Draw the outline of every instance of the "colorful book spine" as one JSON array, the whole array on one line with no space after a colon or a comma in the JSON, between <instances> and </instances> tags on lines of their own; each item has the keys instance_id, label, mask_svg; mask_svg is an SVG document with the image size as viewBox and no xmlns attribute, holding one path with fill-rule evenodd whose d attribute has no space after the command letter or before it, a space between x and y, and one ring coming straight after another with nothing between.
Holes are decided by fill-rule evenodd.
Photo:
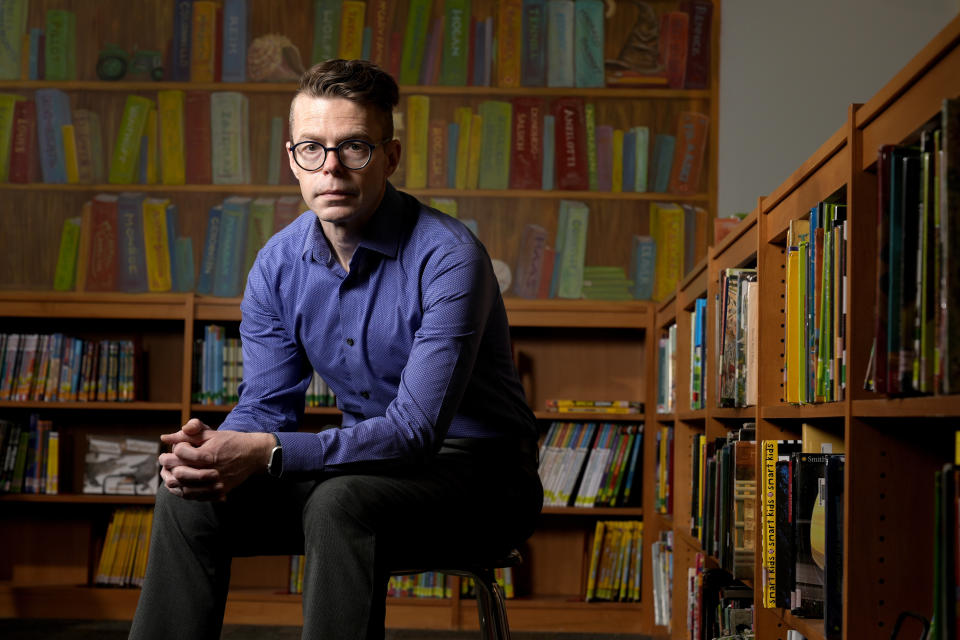
<instances>
[{"instance_id":1,"label":"colorful book spine","mask_svg":"<svg viewBox=\"0 0 960 640\"><path fill-rule=\"evenodd\" d=\"M536 298L538 294L545 248L547 244L547 231L541 225L528 224L523 227L514 278L513 289L514 294L523 298Z\"/></svg>"},{"instance_id":2,"label":"colorful book spine","mask_svg":"<svg viewBox=\"0 0 960 640\"><path fill-rule=\"evenodd\" d=\"M244 273L249 272L256 258L257 253L266 243L270 238L273 232L275 208L275 200L271 198L257 198L251 204L246 236L246 246L244 262Z\"/></svg>"},{"instance_id":3,"label":"colorful book spine","mask_svg":"<svg viewBox=\"0 0 960 640\"><path fill-rule=\"evenodd\" d=\"M102 134L99 116L93 111L85 109L76 109L73 114L73 119L79 182L85 184L101 183L104 177L102 139Z\"/></svg>"},{"instance_id":4,"label":"colorful book spine","mask_svg":"<svg viewBox=\"0 0 960 640\"><path fill-rule=\"evenodd\" d=\"M128 95L117 134L111 159L109 174L109 183L114 184L132 184L135 179L142 138L150 111L153 106L153 101L136 95Z\"/></svg>"},{"instance_id":5,"label":"colorful book spine","mask_svg":"<svg viewBox=\"0 0 960 640\"><path fill-rule=\"evenodd\" d=\"M23 184L37 182L40 178L40 162L38 154L37 129L37 116L36 103L31 100L16 101L14 109L14 120L13 124L8 178L11 183L19 183Z\"/></svg>"},{"instance_id":6,"label":"colorful book spine","mask_svg":"<svg viewBox=\"0 0 960 640\"><path fill-rule=\"evenodd\" d=\"M216 205L209 210L200 266L196 288L198 294L209 295L213 293L213 285L216 272L217 258L217 250L220 240L220 229L222 218L222 205Z\"/></svg>"},{"instance_id":7,"label":"colorful book spine","mask_svg":"<svg viewBox=\"0 0 960 640\"><path fill-rule=\"evenodd\" d=\"M218 3L211 0L194 0L192 16L190 55L190 80L194 82L202 82L211 83L216 81L216 68L218 32L217 17Z\"/></svg>"},{"instance_id":8,"label":"colorful book spine","mask_svg":"<svg viewBox=\"0 0 960 640\"><path fill-rule=\"evenodd\" d=\"M9 182L10 174L11 151L16 115L16 104L25 100L23 96L12 94L0 93L0 182Z\"/></svg>"},{"instance_id":9,"label":"colorful book spine","mask_svg":"<svg viewBox=\"0 0 960 640\"><path fill-rule=\"evenodd\" d=\"M669 11L663 15L664 33L661 34L661 40L665 54L666 75L668 86L673 89L680 89L684 88L687 63L688 39L688 14L682 11Z\"/></svg>"},{"instance_id":10,"label":"colorful book spine","mask_svg":"<svg viewBox=\"0 0 960 640\"><path fill-rule=\"evenodd\" d=\"M80 217L73 217L65 220L62 229L57 262L54 277L54 291L70 291L74 289L75 283L77 257L79 242L81 221Z\"/></svg>"},{"instance_id":11,"label":"colorful book spine","mask_svg":"<svg viewBox=\"0 0 960 640\"><path fill-rule=\"evenodd\" d=\"M681 5L681 9L688 14L688 31L685 82L685 89L708 89L710 84L711 36L713 5L712 0L686 0Z\"/></svg>"},{"instance_id":12,"label":"colorful book spine","mask_svg":"<svg viewBox=\"0 0 960 640\"><path fill-rule=\"evenodd\" d=\"M604 87L604 5L603 0L577 0L575 4L574 27L574 77L576 87Z\"/></svg>"},{"instance_id":13,"label":"colorful book spine","mask_svg":"<svg viewBox=\"0 0 960 640\"><path fill-rule=\"evenodd\" d=\"M513 122L511 140L510 175L510 189L541 189L543 174L543 119L545 108L542 99L530 97L516 97L512 101Z\"/></svg>"},{"instance_id":14,"label":"colorful book spine","mask_svg":"<svg viewBox=\"0 0 960 640\"><path fill-rule=\"evenodd\" d=\"M432 0L411 0L409 6L401 56L399 80L401 85L416 85L419 81L426 45L432 5Z\"/></svg>"},{"instance_id":15,"label":"colorful book spine","mask_svg":"<svg viewBox=\"0 0 960 640\"><path fill-rule=\"evenodd\" d=\"M313 6L314 16L314 22L312 60L313 64L336 58L339 48L342 0L314 0Z\"/></svg>"},{"instance_id":16,"label":"colorful book spine","mask_svg":"<svg viewBox=\"0 0 960 640\"><path fill-rule=\"evenodd\" d=\"M613 133L612 146L611 191L619 193L625 190L623 181L624 171L624 153L625 143L624 138L625 132L620 129L614 129Z\"/></svg>"},{"instance_id":17,"label":"colorful book spine","mask_svg":"<svg viewBox=\"0 0 960 640\"><path fill-rule=\"evenodd\" d=\"M160 180L164 185L184 185L186 180L185 141L184 130L185 96L184 91L176 90L163 90L157 92L157 101Z\"/></svg>"},{"instance_id":18,"label":"colorful book spine","mask_svg":"<svg viewBox=\"0 0 960 640\"><path fill-rule=\"evenodd\" d=\"M680 206L672 204L652 203L650 207L651 233L656 243L654 286L654 301L662 301L674 293L677 285L683 276L684 230L684 211Z\"/></svg>"},{"instance_id":19,"label":"colorful book spine","mask_svg":"<svg viewBox=\"0 0 960 640\"><path fill-rule=\"evenodd\" d=\"M248 0L224 0L222 11L222 63L221 78L223 82L246 82L246 63L248 28Z\"/></svg>"},{"instance_id":20,"label":"colorful book spine","mask_svg":"<svg viewBox=\"0 0 960 640\"><path fill-rule=\"evenodd\" d=\"M370 43L369 60L386 70L389 62L390 19L391 18L390 3L386 0L369 0L367 14L370 25Z\"/></svg>"},{"instance_id":21,"label":"colorful book spine","mask_svg":"<svg viewBox=\"0 0 960 640\"><path fill-rule=\"evenodd\" d=\"M575 4L573 0L547 0L547 86L554 87L575 87Z\"/></svg>"},{"instance_id":22,"label":"colorful book spine","mask_svg":"<svg viewBox=\"0 0 960 640\"><path fill-rule=\"evenodd\" d=\"M687 111L680 114L676 137L674 158L669 183L669 192L677 194L692 194L697 192L700 184L700 179L708 138L709 116L699 113Z\"/></svg>"},{"instance_id":23,"label":"colorful book spine","mask_svg":"<svg viewBox=\"0 0 960 640\"><path fill-rule=\"evenodd\" d=\"M71 11L60 9L48 9L46 13L44 60L45 66L45 80L60 82L76 80L76 15Z\"/></svg>"},{"instance_id":24,"label":"colorful book spine","mask_svg":"<svg viewBox=\"0 0 960 640\"><path fill-rule=\"evenodd\" d=\"M72 124L69 99L65 92L58 89L40 89L35 92L37 119L37 130L42 177L45 183L57 183L61 184L66 182L65 158L62 140L62 125Z\"/></svg>"},{"instance_id":25,"label":"colorful book spine","mask_svg":"<svg viewBox=\"0 0 960 640\"><path fill-rule=\"evenodd\" d=\"M561 209L566 209L562 254L558 256L559 268L559 279L557 289L557 298L580 299L582 291L584 263L586 252L587 230L589 216L589 209L583 202L563 200L560 204Z\"/></svg>"},{"instance_id":26,"label":"colorful book spine","mask_svg":"<svg viewBox=\"0 0 960 640\"><path fill-rule=\"evenodd\" d=\"M555 120L555 146L556 188L562 190L588 190L589 182L586 155L586 131L583 99L576 97L562 97L554 100L552 107Z\"/></svg>"},{"instance_id":27,"label":"colorful book spine","mask_svg":"<svg viewBox=\"0 0 960 640\"><path fill-rule=\"evenodd\" d=\"M549 160L555 157L555 148L556 144L555 139L556 132L555 117L549 114L544 116L543 129L543 142L542 165L541 188L544 190L551 190L555 188L556 162Z\"/></svg>"},{"instance_id":28,"label":"colorful book spine","mask_svg":"<svg viewBox=\"0 0 960 640\"><path fill-rule=\"evenodd\" d=\"M649 186L651 191L658 193L666 193L669 187L669 181L676 140L675 135L659 133L654 136L654 142L650 170L651 177Z\"/></svg>"},{"instance_id":29,"label":"colorful book spine","mask_svg":"<svg viewBox=\"0 0 960 640\"><path fill-rule=\"evenodd\" d=\"M522 50L523 37L522 24L523 5L522 0L500 0L497 5L497 21L496 25L497 43L497 86L501 87L514 88L521 86Z\"/></svg>"},{"instance_id":30,"label":"colorful book spine","mask_svg":"<svg viewBox=\"0 0 960 640\"><path fill-rule=\"evenodd\" d=\"M27 30L27 21L29 10L29 0L6 0L0 4L0 80L4 81L21 79L21 71L22 39Z\"/></svg>"},{"instance_id":31,"label":"colorful book spine","mask_svg":"<svg viewBox=\"0 0 960 640\"><path fill-rule=\"evenodd\" d=\"M216 267L213 285L213 296L234 297L241 295L247 272L243 268L246 244L245 236L250 212L251 198L235 196L224 200L220 231L216 254Z\"/></svg>"},{"instance_id":32,"label":"colorful book spine","mask_svg":"<svg viewBox=\"0 0 960 640\"><path fill-rule=\"evenodd\" d=\"M521 67L521 85L528 87L546 86L547 70L547 28L546 9L544 0L523 0Z\"/></svg>"},{"instance_id":33,"label":"colorful book spine","mask_svg":"<svg viewBox=\"0 0 960 640\"><path fill-rule=\"evenodd\" d=\"M468 79L468 69L470 49L470 31L471 5L470 0L446 0L444 7L444 21L443 56L441 67L440 83L449 86L466 86Z\"/></svg>"},{"instance_id":34,"label":"colorful book spine","mask_svg":"<svg viewBox=\"0 0 960 640\"><path fill-rule=\"evenodd\" d=\"M479 185L480 166L481 150L483 137L483 119L481 115L477 114L472 114L471 118L466 179L466 189L477 189Z\"/></svg>"},{"instance_id":35,"label":"colorful book spine","mask_svg":"<svg viewBox=\"0 0 960 640\"><path fill-rule=\"evenodd\" d=\"M117 288L121 291L129 293L143 292L147 290L147 279L142 207L144 197L142 193L128 192L117 197L109 194L102 194L94 198L94 206L97 206L98 199L105 207L109 203L116 207L118 223L117 252Z\"/></svg>"},{"instance_id":36,"label":"colorful book spine","mask_svg":"<svg viewBox=\"0 0 960 640\"><path fill-rule=\"evenodd\" d=\"M120 230L118 214L117 199L116 195L101 194L93 199L91 210L90 246L85 285L86 291L113 291L117 289L118 273L118 247L120 240L119 234Z\"/></svg>"},{"instance_id":37,"label":"colorful book spine","mask_svg":"<svg viewBox=\"0 0 960 640\"><path fill-rule=\"evenodd\" d=\"M586 103L584 111L585 133L585 147L587 158L588 187L592 191L598 190L598 179L596 125L595 105L592 103Z\"/></svg>"},{"instance_id":38,"label":"colorful book spine","mask_svg":"<svg viewBox=\"0 0 960 640\"><path fill-rule=\"evenodd\" d=\"M649 159L649 128L645 126L635 126L632 130L635 134L633 140L635 145L634 156L634 166L635 172L633 182L633 191L642 193L647 191Z\"/></svg>"},{"instance_id":39,"label":"colorful book spine","mask_svg":"<svg viewBox=\"0 0 960 640\"><path fill-rule=\"evenodd\" d=\"M427 187L428 159L428 135L430 111L430 97L423 95L411 95L407 100L409 123L407 142L408 150L406 176L406 187L410 189L419 189Z\"/></svg>"},{"instance_id":40,"label":"colorful book spine","mask_svg":"<svg viewBox=\"0 0 960 640\"><path fill-rule=\"evenodd\" d=\"M249 139L248 100L246 96L237 92L213 92L210 97L211 113L211 166L213 184L244 184L250 182L249 167Z\"/></svg>"},{"instance_id":41,"label":"colorful book spine","mask_svg":"<svg viewBox=\"0 0 960 640\"><path fill-rule=\"evenodd\" d=\"M657 246L653 237L635 235L632 242L631 265L631 277L635 283L632 292L634 298L638 300L653 300L654 290L654 276Z\"/></svg>"},{"instance_id":42,"label":"colorful book spine","mask_svg":"<svg viewBox=\"0 0 960 640\"><path fill-rule=\"evenodd\" d=\"M512 108L511 102L488 100L481 103L478 108L483 127L478 182L478 189L505 189L509 188L510 168Z\"/></svg>"},{"instance_id":43,"label":"colorful book spine","mask_svg":"<svg viewBox=\"0 0 960 640\"><path fill-rule=\"evenodd\" d=\"M339 57L346 60L359 59L363 53L363 35L366 5L364 1L350 0L344 0L342 4L339 48Z\"/></svg>"},{"instance_id":44,"label":"colorful book spine","mask_svg":"<svg viewBox=\"0 0 960 640\"><path fill-rule=\"evenodd\" d=\"M140 184L157 184L159 176L158 163L159 154L158 133L159 127L157 109L152 106L148 112L140 147L140 159L138 165Z\"/></svg>"},{"instance_id":45,"label":"colorful book spine","mask_svg":"<svg viewBox=\"0 0 960 640\"><path fill-rule=\"evenodd\" d=\"M429 123L428 144L428 170L427 185L431 188L445 188L447 184L447 123L442 120L433 120Z\"/></svg>"},{"instance_id":46,"label":"colorful book spine","mask_svg":"<svg viewBox=\"0 0 960 640\"><path fill-rule=\"evenodd\" d=\"M173 33L171 49L171 57L170 80L178 82L185 82L190 80L193 9L193 0L175 0L173 22Z\"/></svg>"},{"instance_id":47,"label":"colorful book spine","mask_svg":"<svg viewBox=\"0 0 960 640\"><path fill-rule=\"evenodd\" d=\"M465 189L467 184L467 179L471 133L472 119L473 115L470 107L460 107L455 110L455 119L458 126L458 136L456 153L455 188L460 189Z\"/></svg>"},{"instance_id":48,"label":"colorful book spine","mask_svg":"<svg viewBox=\"0 0 960 640\"><path fill-rule=\"evenodd\" d=\"M195 287L195 271L193 246L191 237L177 237L175 240L174 253L174 280L177 286L176 291L181 292L186 292L193 291Z\"/></svg>"},{"instance_id":49,"label":"colorful book spine","mask_svg":"<svg viewBox=\"0 0 960 640\"><path fill-rule=\"evenodd\" d=\"M613 144L614 130L612 126L608 125L597 125L595 134L596 142L597 170L597 190L609 193L612 189L614 155Z\"/></svg>"},{"instance_id":50,"label":"colorful book spine","mask_svg":"<svg viewBox=\"0 0 960 640\"><path fill-rule=\"evenodd\" d=\"M169 240L167 229L166 209L170 203L168 199L154 198L148 198L143 201L142 212L144 246L146 262L147 287L150 292L166 292L171 290L172 286Z\"/></svg>"}]
</instances>

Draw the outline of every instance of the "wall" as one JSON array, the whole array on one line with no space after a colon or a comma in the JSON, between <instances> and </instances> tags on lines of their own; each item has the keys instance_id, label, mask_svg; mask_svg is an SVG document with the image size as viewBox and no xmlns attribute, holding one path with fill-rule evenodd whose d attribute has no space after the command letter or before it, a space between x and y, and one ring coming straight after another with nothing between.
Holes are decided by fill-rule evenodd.
<instances>
[{"instance_id":1,"label":"wall","mask_svg":"<svg viewBox=\"0 0 960 640\"><path fill-rule=\"evenodd\" d=\"M718 216L754 209L757 197L772 192L845 122L849 103L866 101L881 88L958 13L959 0L722 0L719 121Z\"/></svg>"}]
</instances>

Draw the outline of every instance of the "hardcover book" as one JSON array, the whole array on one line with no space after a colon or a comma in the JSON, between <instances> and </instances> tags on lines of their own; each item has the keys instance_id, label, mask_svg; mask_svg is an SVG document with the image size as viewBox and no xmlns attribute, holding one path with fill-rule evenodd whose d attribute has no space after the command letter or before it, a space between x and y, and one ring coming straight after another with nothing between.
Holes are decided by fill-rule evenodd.
<instances>
[{"instance_id":1,"label":"hardcover book","mask_svg":"<svg viewBox=\"0 0 960 640\"><path fill-rule=\"evenodd\" d=\"M370 26L370 50L368 59L384 69L388 69L388 54L392 52L395 56L396 51L390 51L388 47L390 30L391 6L395 4L384 0L370 0L368 3L369 9L367 13Z\"/></svg>"},{"instance_id":2,"label":"hardcover book","mask_svg":"<svg viewBox=\"0 0 960 640\"><path fill-rule=\"evenodd\" d=\"M38 89L35 93L37 116L37 129L42 176L45 183L66 183L65 157L62 139L62 126L72 124L69 98L66 93L58 89Z\"/></svg>"},{"instance_id":3,"label":"hardcover book","mask_svg":"<svg viewBox=\"0 0 960 640\"><path fill-rule=\"evenodd\" d=\"M428 135L430 112L430 97L425 95L413 95L408 97L407 101L409 116L409 126L407 138L407 165L405 186L410 189L421 189L427 187L428 159Z\"/></svg>"},{"instance_id":4,"label":"hardcover book","mask_svg":"<svg viewBox=\"0 0 960 640\"><path fill-rule=\"evenodd\" d=\"M577 0L574 4L574 53L575 87L604 87L604 4L602 0Z\"/></svg>"},{"instance_id":5,"label":"hardcover book","mask_svg":"<svg viewBox=\"0 0 960 640\"><path fill-rule=\"evenodd\" d=\"M25 100L23 96L12 94L0 93L0 183L9 181L10 171L11 151L16 115L16 104Z\"/></svg>"},{"instance_id":6,"label":"hardcover book","mask_svg":"<svg viewBox=\"0 0 960 640\"><path fill-rule=\"evenodd\" d=\"M341 20L342 0L314 0L313 5L313 47L311 60L314 64L338 57Z\"/></svg>"},{"instance_id":7,"label":"hardcover book","mask_svg":"<svg viewBox=\"0 0 960 640\"><path fill-rule=\"evenodd\" d=\"M240 295L246 280L247 272L244 268L246 237L251 204L251 198L247 197L234 196L224 200L219 237L216 252L216 265L213 283L213 295L223 297L235 297Z\"/></svg>"},{"instance_id":8,"label":"hardcover book","mask_svg":"<svg viewBox=\"0 0 960 640\"><path fill-rule=\"evenodd\" d=\"M519 297L528 298L537 298L540 287L540 280L543 270L544 250L547 244L547 230L541 226L534 224L526 224L523 229L521 236L521 242L518 252L513 288L514 293Z\"/></svg>"},{"instance_id":9,"label":"hardcover book","mask_svg":"<svg viewBox=\"0 0 960 640\"><path fill-rule=\"evenodd\" d=\"M167 207L170 203L168 199L156 198L148 198L143 201L142 210L144 247L146 261L147 287L150 292L166 292L172 289L172 272L170 256L169 235L167 229Z\"/></svg>"},{"instance_id":10,"label":"hardcover book","mask_svg":"<svg viewBox=\"0 0 960 640\"><path fill-rule=\"evenodd\" d=\"M427 34L432 6L432 0L411 0L407 14L407 19L400 64L399 84L404 85L414 85L418 84L426 46Z\"/></svg>"},{"instance_id":11,"label":"hardcover book","mask_svg":"<svg viewBox=\"0 0 960 640\"><path fill-rule=\"evenodd\" d=\"M561 210L565 211L563 231L563 244L557 259L559 267L559 274L557 288L557 298L577 299L581 298L583 278L584 262L586 254L587 232L589 217L589 208L582 202L562 200L560 204Z\"/></svg>"},{"instance_id":12,"label":"hardcover book","mask_svg":"<svg viewBox=\"0 0 960 640\"><path fill-rule=\"evenodd\" d=\"M180 185L185 184L185 173L186 169L184 128L185 96L184 92L179 90L166 90L157 92L157 102L158 132L160 162L160 181L166 185Z\"/></svg>"},{"instance_id":13,"label":"hardcover book","mask_svg":"<svg viewBox=\"0 0 960 640\"><path fill-rule=\"evenodd\" d=\"M222 217L222 205L216 205L209 210L207 223L202 251L202 255L197 282L196 291L199 294L209 295L213 293L213 286L216 272L217 258L217 250L220 240L220 229Z\"/></svg>"},{"instance_id":14,"label":"hardcover book","mask_svg":"<svg viewBox=\"0 0 960 640\"><path fill-rule=\"evenodd\" d=\"M546 85L547 68L546 63L547 39L547 26L545 0L523 0L522 13L521 83L528 87L537 87Z\"/></svg>"},{"instance_id":15,"label":"hardcover book","mask_svg":"<svg viewBox=\"0 0 960 640\"><path fill-rule=\"evenodd\" d=\"M361 58L363 54L363 33L366 5L364 1L350 0L344 0L342 4L341 13L340 38L338 49L338 54L340 58L348 60Z\"/></svg>"},{"instance_id":16,"label":"hardcover book","mask_svg":"<svg viewBox=\"0 0 960 640\"><path fill-rule=\"evenodd\" d=\"M511 141L510 174L510 189L540 189L542 184L543 144L543 120L545 108L543 100L532 97L516 97L512 99L513 122Z\"/></svg>"},{"instance_id":17,"label":"hardcover book","mask_svg":"<svg viewBox=\"0 0 960 640\"><path fill-rule=\"evenodd\" d=\"M137 174L138 159L140 155L140 148L149 112L153 105L151 100L135 95L128 95L126 101L120 125L116 137L110 164L109 179L110 184L132 184Z\"/></svg>"},{"instance_id":18,"label":"hardcover book","mask_svg":"<svg viewBox=\"0 0 960 640\"><path fill-rule=\"evenodd\" d=\"M202 82L211 83L216 81L216 56L219 26L217 24L217 15L218 3L211 0L194 0L192 15L190 54L190 80L194 82Z\"/></svg>"},{"instance_id":19,"label":"hardcover book","mask_svg":"<svg viewBox=\"0 0 960 640\"><path fill-rule=\"evenodd\" d=\"M96 112L85 109L76 109L73 114L73 119L79 182L85 184L98 184L103 182L105 174L104 169L103 140L100 119Z\"/></svg>"},{"instance_id":20,"label":"hardcover book","mask_svg":"<svg viewBox=\"0 0 960 640\"><path fill-rule=\"evenodd\" d=\"M40 180L40 161L38 153L37 130L37 118L36 103L31 100L16 101L14 109L14 120L13 124L8 178L11 183L32 183Z\"/></svg>"},{"instance_id":21,"label":"hardcover book","mask_svg":"<svg viewBox=\"0 0 960 640\"><path fill-rule=\"evenodd\" d=\"M106 207L116 200L118 223L117 256L118 260L117 288L121 291L129 293L143 292L147 290L146 258L144 241L142 207L144 197L143 193L122 193L118 197L107 193L94 198L94 205L100 198Z\"/></svg>"},{"instance_id":22,"label":"hardcover book","mask_svg":"<svg viewBox=\"0 0 960 640\"><path fill-rule=\"evenodd\" d=\"M175 0L173 22L173 33L169 67L170 71L170 80L177 82L185 82L190 81L191 45L193 14L193 0Z\"/></svg>"},{"instance_id":23,"label":"hardcover book","mask_svg":"<svg viewBox=\"0 0 960 640\"><path fill-rule=\"evenodd\" d=\"M47 9L46 14L44 61L45 65L44 80L62 82L76 79L76 15L71 11L60 9Z\"/></svg>"},{"instance_id":24,"label":"hardcover book","mask_svg":"<svg viewBox=\"0 0 960 640\"><path fill-rule=\"evenodd\" d=\"M93 198L91 213L90 245L85 286L85 291L113 291L117 289L119 230L118 220L117 195L101 194Z\"/></svg>"},{"instance_id":25,"label":"hardcover book","mask_svg":"<svg viewBox=\"0 0 960 640\"><path fill-rule=\"evenodd\" d=\"M58 255L54 277L54 291L70 291L74 289L75 281L77 256L79 244L81 218L78 216L65 219L62 227Z\"/></svg>"},{"instance_id":26,"label":"hardcover book","mask_svg":"<svg viewBox=\"0 0 960 640\"><path fill-rule=\"evenodd\" d=\"M575 87L575 4L573 0L547 0L547 86L554 87Z\"/></svg>"},{"instance_id":27,"label":"hardcover book","mask_svg":"<svg viewBox=\"0 0 960 640\"><path fill-rule=\"evenodd\" d=\"M246 65L248 26L248 0L224 0L222 11L222 69L221 74L223 82L244 82L246 78Z\"/></svg>"},{"instance_id":28,"label":"hardcover book","mask_svg":"<svg viewBox=\"0 0 960 640\"><path fill-rule=\"evenodd\" d=\"M480 103L478 109L482 122L482 141L480 149L480 161L478 183L479 189L505 189L509 188L510 169L512 104L506 101L487 100Z\"/></svg>"},{"instance_id":29,"label":"hardcover book","mask_svg":"<svg viewBox=\"0 0 960 640\"><path fill-rule=\"evenodd\" d=\"M428 147L428 167L427 186L431 188L445 188L447 184L447 123L442 120L436 119L429 122Z\"/></svg>"},{"instance_id":30,"label":"hardcover book","mask_svg":"<svg viewBox=\"0 0 960 640\"><path fill-rule=\"evenodd\" d=\"M4 81L21 79L21 63L22 41L27 29L27 21L29 10L29 0L9 0L0 5L0 80Z\"/></svg>"},{"instance_id":31,"label":"hardcover book","mask_svg":"<svg viewBox=\"0 0 960 640\"><path fill-rule=\"evenodd\" d=\"M211 111L212 178L213 184L246 184L250 182L248 99L245 95L237 92L213 92L210 97Z\"/></svg>"},{"instance_id":32,"label":"hardcover book","mask_svg":"<svg viewBox=\"0 0 960 640\"><path fill-rule=\"evenodd\" d=\"M555 100L552 105L553 114L555 119L556 171L556 188L562 190L587 190L589 186L588 170L586 160L586 131L583 99L578 97L562 97Z\"/></svg>"},{"instance_id":33,"label":"hardcover book","mask_svg":"<svg viewBox=\"0 0 960 640\"><path fill-rule=\"evenodd\" d=\"M523 5L522 0L500 0L497 4L497 17L496 30L497 54L496 58L497 74L497 87L515 88L521 86L522 46L523 41L522 22Z\"/></svg>"},{"instance_id":34,"label":"hardcover book","mask_svg":"<svg viewBox=\"0 0 960 640\"><path fill-rule=\"evenodd\" d=\"M708 89L710 82L711 47L711 34L713 3L709 0L685 0L680 4L680 9L688 14L688 30L685 81L685 89Z\"/></svg>"},{"instance_id":35,"label":"hardcover book","mask_svg":"<svg viewBox=\"0 0 960 640\"><path fill-rule=\"evenodd\" d=\"M669 192L679 194L694 194L699 190L700 180L708 137L709 117L700 113L687 111L680 114L676 137L674 159L669 182Z\"/></svg>"},{"instance_id":36,"label":"hardcover book","mask_svg":"<svg viewBox=\"0 0 960 640\"><path fill-rule=\"evenodd\" d=\"M212 184L212 166L211 111L211 93L204 91L187 91L185 97L185 139L190 141L185 150L185 179L188 184Z\"/></svg>"},{"instance_id":37,"label":"hardcover book","mask_svg":"<svg viewBox=\"0 0 960 640\"><path fill-rule=\"evenodd\" d=\"M470 49L471 0L446 0L444 7L444 16L443 53L441 67L440 84L451 86L467 86Z\"/></svg>"}]
</instances>

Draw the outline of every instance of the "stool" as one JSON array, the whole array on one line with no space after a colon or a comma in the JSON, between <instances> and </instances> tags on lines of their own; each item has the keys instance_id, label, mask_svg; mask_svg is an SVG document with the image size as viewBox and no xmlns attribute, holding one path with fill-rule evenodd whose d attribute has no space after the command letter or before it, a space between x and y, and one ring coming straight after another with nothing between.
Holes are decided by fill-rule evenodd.
<instances>
[{"instance_id":1,"label":"stool","mask_svg":"<svg viewBox=\"0 0 960 640\"><path fill-rule=\"evenodd\" d=\"M481 637L485 640L511 640L507 616L504 592L495 579L495 569L518 566L522 561L522 557L518 550L514 549L504 556L485 562L444 563L441 568L425 567L411 569L399 569L391 571L391 575L409 575L434 570L447 574L474 579L476 585L478 614Z\"/></svg>"}]
</instances>

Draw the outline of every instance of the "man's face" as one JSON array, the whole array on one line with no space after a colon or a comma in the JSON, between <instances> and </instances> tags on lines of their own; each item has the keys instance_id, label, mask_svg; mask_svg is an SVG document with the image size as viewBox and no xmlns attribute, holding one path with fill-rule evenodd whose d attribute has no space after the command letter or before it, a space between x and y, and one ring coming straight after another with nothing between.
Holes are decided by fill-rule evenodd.
<instances>
[{"instance_id":1,"label":"man's face","mask_svg":"<svg viewBox=\"0 0 960 640\"><path fill-rule=\"evenodd\" d=\"M393 141L381 144L385 135L381 121L373 110L343 98L317 98L301 95L294 101L291 131L291 146L307 140L316 142L326 147L334 147L345 140L362 140L376 145L368 164L360 170L347 169L333 150L328 151L322 168L309 172L297 164L288 146L288 156L290 167L299 181L303 198L321 221L354 229L361 227L381 202L387 178L397 169L400 153L399 142Z\"/></svg>"}]
</instances>

